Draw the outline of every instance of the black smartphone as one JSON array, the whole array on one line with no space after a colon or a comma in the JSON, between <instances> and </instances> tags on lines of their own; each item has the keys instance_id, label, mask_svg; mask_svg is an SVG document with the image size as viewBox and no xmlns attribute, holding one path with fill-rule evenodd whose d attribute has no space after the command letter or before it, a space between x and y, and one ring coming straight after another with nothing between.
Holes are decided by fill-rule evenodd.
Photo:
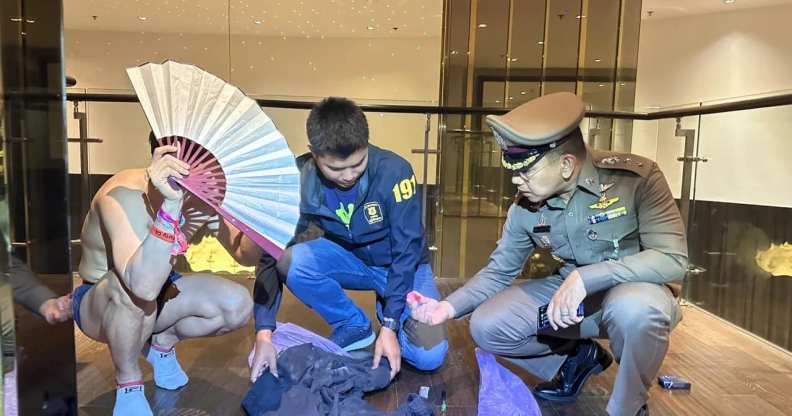
<instances>
[{"instance_id":1,"label":"black smartphone","mask_svg":"<svg viewBox=\"0 0 792 416\"><path fill-rule=\"evenodd\" d=\"M658 376L658 382L661 387L665 389L674 390L690 390L691 386L690 382L686 380L676 376L666 375Z\"/></svg>"},{"instance_id":2,"label":"black smartphone","mask_svg":"<svg viewBox=\"0 0 792 416\"><path fill-rule=\"evenodd\" d=\"M541 331L546 330L551 327L547 315L547 309L549 304L539 307L538 311L537 326L537 331ZM577 317L584 317L584 310L582 302L578 307L577 312Z\"/></svg>"}]
</instances>

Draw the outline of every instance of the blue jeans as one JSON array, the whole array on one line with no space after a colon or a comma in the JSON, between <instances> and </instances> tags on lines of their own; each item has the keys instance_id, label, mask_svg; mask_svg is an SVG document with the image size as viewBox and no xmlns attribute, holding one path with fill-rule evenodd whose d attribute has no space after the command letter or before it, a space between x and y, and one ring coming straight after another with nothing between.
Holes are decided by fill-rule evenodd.
<instances>
[{"instance_id":1,"label":"blue jeans","mask_svg":"<svg viewBox=\"0 0 792 416\"><path fill-rule=\"evenodd\" d=\"M353 254L324 237L291 246L291 259L285 283L292 293L305 304L316 311L334 329L345 326L368 326L370 322L363 311L345 294L344 289L357 290L374 290L377 295L377 318L382 320L382 298L386 286L387 268L368 266ZM429 326L420 323L409 317L410 311L406 306L400 318L401 328L398 334L402 357L409 363L418 369L427 371L439 368L445 359L448 347L445 325ZM428 297L440 300L440 294L434 281L431 266L427 264L420 264L415 274L413 289Z\"/></svg>"}]
</instances>

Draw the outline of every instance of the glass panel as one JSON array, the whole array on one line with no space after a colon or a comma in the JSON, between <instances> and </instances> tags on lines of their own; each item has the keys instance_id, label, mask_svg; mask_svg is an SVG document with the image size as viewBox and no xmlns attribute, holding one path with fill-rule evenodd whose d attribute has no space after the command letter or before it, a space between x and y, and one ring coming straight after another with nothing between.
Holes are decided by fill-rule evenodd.
<instances>
[{"instance_id":1,"label":"glass panel","mask_svg":"<svg viewBox=\"0 0 792 416\"><path fill-rule=\"evenodd\" d=\"M0 352L3 356L0 360L0 409L4 409L6 414L15 414L17 403L16 339L14 320L14 308L12 296L12 288L8 277L10 246L10 234L7 192L6 169L6 156L5 149L7 141L5 125L5 97L2 79L2 69L0 69L0 116L0 158Z\"/></svg>"},{"instance_id":2,"label":"glass panel","mask_svg":"<svg viewBox=\"0 0 792 416\"><path fill-rule=\"evenodd\" d=\"M547 0L547 22L544 41L545 53L544 69L545 83L543 87L543 94L566 91L575 93L576 88L576 82L578 74L578 55L580 36L581 14L581 0Z\"/></svg>"},{"instance_id":3,"label":"glass panel","mask_svg":"<svg viewBox=\"0 0 792 416\"><path fill-rule=\"evenodd\" d=\"M538 96L540 92L544 46L545 16L546 2L533 0L512 0L512 19L510 39L509 81L506 101L508 107L515 107Z\"/></svg>"},{"instance_id":4,"label":"glass panel","mask_svg":"<svg viewBox=\"0 0 792 416\"><path fill-rule=\"evenodd\" d=\"M684 139L675 136L676 126L676 121L672 119L658 120L656 142L656 155L654 159L662 170L668 182L672 192L675 198L679 199L682 193L683 165L677 158L684 156ZM681 127L686 128L697 129L698 125L698 117L686 117L681 120Z\"/></svg>"},{"instance_id":5,"label":"glass panel","mask_svg":"<svg viewBox=\"0 0 792 416\"><path fill-rule=\"evenodd\" d=\"M787 157L792 153L792 143L788 139L788 133L792 127L792 106L779 107L702 116L697 154L708 162L698 163L692 225L689 233L691 262L704 269L690 273L686 285L686 296L694 303L782 347L792 348L792 230L792 189L788 182L791 171Z\"/></svg>"}]
</instances>

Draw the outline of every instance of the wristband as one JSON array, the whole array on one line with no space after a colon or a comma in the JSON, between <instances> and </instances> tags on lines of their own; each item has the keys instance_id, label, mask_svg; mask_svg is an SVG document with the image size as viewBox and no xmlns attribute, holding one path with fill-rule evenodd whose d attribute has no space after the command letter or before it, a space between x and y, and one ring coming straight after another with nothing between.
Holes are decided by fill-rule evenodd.
<instances>
[{"instance_id":1,"label":"wristband","mask_svg":"<svg viewBox=\"0 0 792 416\"><path fill-rule=\"evenodd\" d=\"M176 242L176 235L168 232L159 228L154 224L150 229L150 233L155 237L172 244Z\"/></svg>"}]
</instances>

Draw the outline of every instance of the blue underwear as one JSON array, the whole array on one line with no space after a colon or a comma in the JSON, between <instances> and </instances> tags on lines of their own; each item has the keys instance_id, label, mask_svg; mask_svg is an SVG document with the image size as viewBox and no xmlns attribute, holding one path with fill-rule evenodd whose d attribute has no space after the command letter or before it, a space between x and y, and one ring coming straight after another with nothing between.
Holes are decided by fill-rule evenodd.
<instances>
[{"instance_id":1,"label":"blue underwear","mask_svg":"<svg viewBox=\"0 0 792 416\"><path fill-rule=\"evenodd\" d=\"M72 294L72 308L73 320L82 331L80 315L80 309L81 303L85 295L94 287L94 283L83 281L83 284L75 289ZM161 290L160 294L157 299L157 315L158 317L166 300L163 295L176 281L182 277L182 276L179 272L171 271L166 282Z\"/></svg>"}]
</instances>

